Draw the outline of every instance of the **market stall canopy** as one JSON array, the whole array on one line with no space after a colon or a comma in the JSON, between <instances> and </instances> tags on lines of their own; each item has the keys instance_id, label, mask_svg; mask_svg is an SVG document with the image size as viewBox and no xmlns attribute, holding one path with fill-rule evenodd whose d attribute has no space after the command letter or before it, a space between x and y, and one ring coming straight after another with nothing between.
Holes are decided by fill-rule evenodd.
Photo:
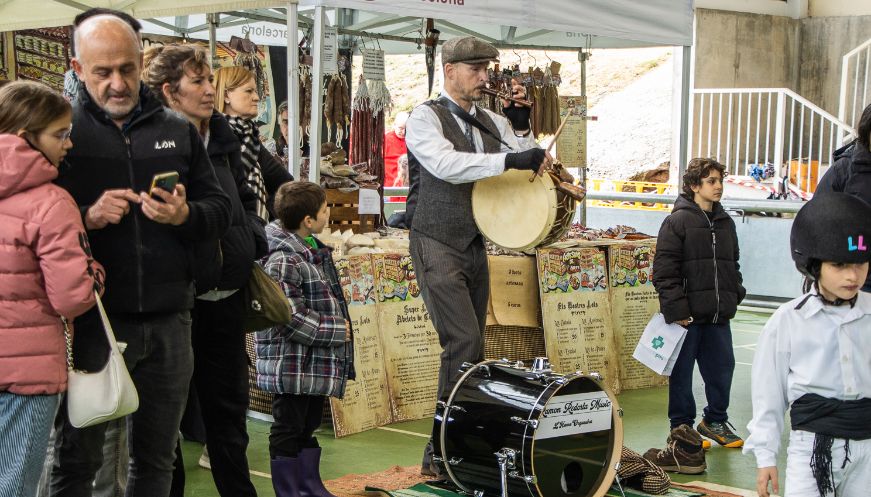
<instances>
[{"instance_id":1,"label":"market stall canopy","mask_svg":"<svg viewBox=\"0 0 871 497\"><path fill-rule=\"evenodd\" d=\"M659 45L688 46L692 44L693 0L687 0L557 0L299 0L302 8L318 6L354 9L385 14L377 22L363 21L352 27L372 32L383 32L388 25L388 32L403 32L402 26L390 21L409 21L413 27L416 18L427 17L436 18L440 30L446 27L460 35L479 34L493 42L508 45L532 45L562 47L613 47ZM592 43L586 40L584 35L593 35Z\"/></svg>"},{"instance_id":2,"label":"market stall canopy","mask_svg":"<svg viewBox=\"0 0 871 497\"><path fill-rule=\"evenodd\" d=\"M264 0L101 0L42 0L38 2L31 0L0 0L0 32L16 30L70 25L77 14L92 7L102 7L125 11L139 19L143 19L164 16L180 16L192 14L252 9L287 5L288 1Z\"/></svg>"},{"instance_id":3,"label":"market stall canopy","mask_svg":"<svg viewBox=\"0 0 871 497\"><path fill-rule=\"evenodd\" d=\"M692 36L693 0L537 0L300 0L300 25L310 25L310 15L315 5L348 9L338 23L332 18L329 22L350 34L381 36L379 43L387 53L415 53L419 50L413 42L421 28L421 18L434 18L443 42L454 36L476 35L501 47L582 48L611 48L662 45L691 45ZM286 45L286 34L279 25L284 24L286 0L45 0L35 9L33 0L0 0L0 31L69 25L78 13L92 7L106 7L125 11L139 19L153 22L145 25L147 33L184 35L193 38L208 38L204 13L224 12L220 25L235 31L249 30L253 39L261 32L265 39L254 40L260 44ZM191 16L182 23L177 16ZM227 33L219 33L219 38L228 38Z\"/></svg>"}]
</instances>

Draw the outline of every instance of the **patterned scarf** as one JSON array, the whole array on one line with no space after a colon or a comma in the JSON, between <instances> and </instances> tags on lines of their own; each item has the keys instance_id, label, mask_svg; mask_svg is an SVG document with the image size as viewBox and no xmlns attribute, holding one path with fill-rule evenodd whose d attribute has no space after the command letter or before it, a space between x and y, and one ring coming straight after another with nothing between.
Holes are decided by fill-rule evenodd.
<instances>
[{"instance_id":1,"label":"patterned scarf","mask_svg":"<svg viewBox=\"0 0 871 497\"><path fill-rule=\"evenodd\" d=\"M268 196L261 168L258 162L261 144L259 137L259 132L253 120L234 116L227 116L228 122L241 143L241 159L245 168L246 183L257 195L256 213L264 221L269 222L269 213L267 207L267 200Z\"/></svg>"}]
</instances>

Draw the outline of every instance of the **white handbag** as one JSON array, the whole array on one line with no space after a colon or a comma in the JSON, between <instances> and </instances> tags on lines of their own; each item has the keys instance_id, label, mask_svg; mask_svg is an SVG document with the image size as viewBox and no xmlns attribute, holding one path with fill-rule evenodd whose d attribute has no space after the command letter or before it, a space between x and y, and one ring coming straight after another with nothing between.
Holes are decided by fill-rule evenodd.
<instances>
[{"instance_id":1,"label":"white handbag","mask_svg":"<svg viewBox=\"0 0 871 497\"><path fill-rule=\"evenodd\" d=\"M71 424L77 428L87 427L125 416L137 410L139 405L138 393L128 371L99 295L95 293L97 305L108 342L110 346L110 354L106 364L100 371L92 372L74 370L71 336L66 321L64 321L67 348L68 390L66 395L68 415Z\"/></svg>"}]
</instances>

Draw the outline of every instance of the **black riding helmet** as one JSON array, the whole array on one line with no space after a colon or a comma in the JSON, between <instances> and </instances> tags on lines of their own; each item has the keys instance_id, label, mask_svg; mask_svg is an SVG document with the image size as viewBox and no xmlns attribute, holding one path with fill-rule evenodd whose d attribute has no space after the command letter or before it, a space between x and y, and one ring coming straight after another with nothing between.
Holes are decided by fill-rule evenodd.
<instances>
[{"instance_id":1,"label":"black riding helmet","mask_svg":"<svg viewBox=\"0 0 871 497\"><path fill-rule=\"evenodd\" d=\"M813 266L819 262L860 263L871 261L871 205L850 194L837 192L827 192L816 195L799 210L793 222L790 237L791 254L798 270L803 274L813 279L818 278Z\"/></svg>"}]
</instances>

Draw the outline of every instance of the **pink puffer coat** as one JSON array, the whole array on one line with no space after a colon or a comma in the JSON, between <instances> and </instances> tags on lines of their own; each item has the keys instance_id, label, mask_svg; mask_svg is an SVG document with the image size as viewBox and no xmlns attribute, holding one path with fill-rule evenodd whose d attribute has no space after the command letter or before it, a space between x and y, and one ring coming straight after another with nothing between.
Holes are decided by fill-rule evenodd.
<instances>
[{"instance_id":1,"label":"pink puffer coat","mask_svg":"<svg viewBox=\"0 0 871 497\"><path fill-rule=\"evenodd\" d=\"M57 168L23 139L16 135L0 135L0 390L22 395L56 394L66 390L67 380L65 344L60 315L71 319L83 313L95 304L94 289L101 286L104 279L103 268L92 259L79 210L69 193L50 182L58 175Z\"/></svg>"}]
</instances>

